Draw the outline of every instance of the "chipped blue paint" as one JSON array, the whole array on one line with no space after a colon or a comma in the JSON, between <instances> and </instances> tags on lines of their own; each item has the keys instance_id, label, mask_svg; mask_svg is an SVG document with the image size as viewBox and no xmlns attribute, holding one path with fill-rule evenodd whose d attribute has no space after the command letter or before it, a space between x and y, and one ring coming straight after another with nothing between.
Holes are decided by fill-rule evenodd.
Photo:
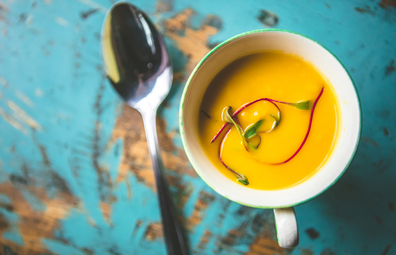
<instances>
[{"instance_id":1,"label":"chipped blue paint","mask_svg":"<svg viewBox=\"0 0 396 255\"><path fill-rule=\"evenodd\" d=\"M2 235L4 239L11 241L19 245L23 246L24 244L23 238L22 237L18 230L18 227L16 226L11 226L7 231L2 234L4 235Z\"/></svg>"},{"instance_id":2,"label":"chipped blue paint","mask_svg":"<svg viewBox=\"0 0 396 255\"><path fill-rule=\"evenodd\" d=\"M150 211L158 206L157 200L151 198L154 194L150 189L143 185L139 185L134 176L127 176L132 187L132 198L128 196L128 191L125 182L119 183L115 189L113 195L117 198L112 207L113 212L110 220L111 224L105 223L101 220L100 222L95 222L79 210L73 209L65 219L61 223L60 230L56 232L56 238L71 243L76 248L81 249L88 247L96 254L108 254L112 250L121 254L137 254L151 251L154 246L157 252L165 253L165 248L162 244L163 240L159 239L148 243L143 243L145 232L149 224L154 221L159 221L159 210ZM141 226L136 225L137 221L141 221ZM141 247L137 252L136 248L137 246Z\"/></svg>"},{"instance_id":3,"label":"chipped blue paint","mask_svg":"<svg viewBox=\"0 0 396 255\"><path fill-rule=\"evenodd\" d=\"M50 251L55 253L56 254L75 255L84 255L87 254L83 252L79 250L79 249L63 243L51 240L46 240L45 238L42 242Z\"/></svg>"},{"instance_id":4,"label":"chipped blue paint","mask_svg":"<svg viewBox=\"0 0 396 255\"><path fill-rule=\"evenodd\" d=\"M10 205L12 203L10 198L7 196L3 194L0 194L0 204L6 205Z\"/></svg>"},{"instance_id":5,"label":"chipped blue paint","mask_svg":"<svg viewBox=\"0 0 396 255\"><path fill-rule=\"evenodd\" d=\"M37 213L48 209L41 197L24 188L34 187L45 191L49 200L62 198L65 194L76 201L53 231L54 239L40 238L45 248L55 254L165 254L164 241L161 237L149 242L145 237L149 224L161 221L155 193L136 178L132 171L126 177L133 191L130 198L126 181L116 182L125 144L121 138L110 144L110 138L117 118L122 108L122 102L110 87L103 74L99 43L99 33L106 9L110 7L110 0L37 1L26 1L2 1L0 11L0 131L0 187L9 183L23 194L24 198ZM296 208L300 231L300 246L290 253L298 255L310 250L315 255L329 250L337 254L380 254L389 246L388 254L396 253L394 226L396 225L394 187L396 163L394 156L396 152L396 101L396 71L392 71L392 60L396 60L396 44L395 40L396 8L392 7L385 9L379 6L378 1L259 1L249 0L229 3L225 0L213 1L157 0L140 0L132 2L148 13L164 32L163 21L190 7L196 12L189 20L188 26L198 30L209 14L218 16L221 21L221 29L208 39L210 46L245 31L264 28L257 18L262 8L279 16L278 28L299 32L317 40L336 54L349 70L361 96L363 111L363 137L355 158L348 171L333 187L319 197ZM180 213L187 219L192 216L202 190L213 197L207 208L200 212L201 222L188 231L188 238L191 249L196 254L244 254L258 235L267 229L271 237L275 238L272 212L240 206L216 194L199 178L167 171L171 177L178 178L179 184L192 191ZM178 127L178 106L185 81L177 80L158 114L166 121L165 131L171 135L173 144L178 150L182 149ZM27 246L18 226L26 223L17 213L7 210L6 206L17 202L13 196L0 194L0 218L8 224L1 237L20 246ZM178 48L177 41L165 38L176 71L186 79L189 75L185 70L189 57ZM100 207L101 203L112 203L109 221L105 218ZM159 2L172 4L172 10L164 13L155 10ZM304 231L313 227L320 235L314 240ZM208 242L202 246L201 239L208 229L211 233ZM175 197L185 191L174 185L171 190ZM84 20L80 15L93 9L99 9ZM12 247L4 246L0 250L12 255ZM240 236L233 238L229 230L240 230ZM99 177L98 172L110 174Z\"/></svg>"},{"instance_id":6,"label":"chipped blue paint","mask_svg":"<svg viewBox=\"0 0 396 255\"><path fill-rule=\"evenodd\" d=\"M20 216L15 213L9 211L2 208L0 208L0 217L4 218L9 226L10 227L6 230L8 231L3 232L2 237L7 240L11 241L15 243L23 246L24 242L17 225L20 223Z\"/></svg>"},{"instance_id":7,"label":"chipped blue paint","mask_svg":"<svg viewBox=\"0 0 396 255\"><path fill-rule=\"evenodd\" d=\"M47 210L47 206L36 196L27 190L21 190L23 197L29 204L31 208L35 211L45 211Z\"/></svg>"}]
</instances>

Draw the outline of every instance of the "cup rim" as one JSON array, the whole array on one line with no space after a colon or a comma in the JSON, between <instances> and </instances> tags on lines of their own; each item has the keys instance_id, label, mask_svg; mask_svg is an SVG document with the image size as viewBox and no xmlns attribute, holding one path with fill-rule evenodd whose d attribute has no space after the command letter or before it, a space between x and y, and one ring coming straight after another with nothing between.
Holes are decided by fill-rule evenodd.
<instances>
[{"instance_id":1,"label":"cup rim","mask_svg":"<svg viewBox=\"0 0 396 255\"><path fill-rule=\"evenodd\" d=\"M183 109L185 101L184 100L188 89L192 80L196 73L212 54L225 45L238 38L251 34L267 32L283 32L298 35L310 40L319 45L333 56L340 64L347 74L353 86L358 104L359 116L358 131L356 143L351 156L344 168L333 182L318 193L304 200L289 205L279 206L260 206L247 204L240 201L234 200L222 194L221 195L233 201L242 205L256 208L269 209L291 207L305 203L325 192L338 181L348 168L355 156L360 142L362 129L362 110L360 97L356 85L346 67L335 54L322 44L307 36L293 31L281 29L258 29L241 33L226 40L216 46L203 57L191 73L187 81L182 94L179 111L179 125L180 133L184 151L185 151L187 156L195 171L205 183L215 191L217 192L215 188L203 176L200 172L199 168L195 166L192 160L189 159L193 157L192 156L187 146L184 134L183 121Z\"/></svg>"}]
</instances>

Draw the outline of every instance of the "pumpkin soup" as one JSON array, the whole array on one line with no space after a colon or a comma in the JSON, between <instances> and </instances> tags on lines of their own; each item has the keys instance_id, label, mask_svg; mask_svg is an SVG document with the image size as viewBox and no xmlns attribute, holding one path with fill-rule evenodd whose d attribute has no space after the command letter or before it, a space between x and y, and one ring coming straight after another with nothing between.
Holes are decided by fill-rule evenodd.
<instances>
[{"instance_id":1,"label":"pumpkin soup","mask_svg":"<svg viewBox=\"0 0 396 255\"><path fill-rule=\"evenodd\" d=\"M202 101L199 119L199 135L202 146L209 159L223 174L232 180L251 188L265 190L283 189L297 184L308 178L316 172L329 156L335 144L339 122L337 100L331 85L314 67L297 56L272 51L258 53L246 56L233 62L217 74L211 82Z\"/></svg>"}]
</instances>

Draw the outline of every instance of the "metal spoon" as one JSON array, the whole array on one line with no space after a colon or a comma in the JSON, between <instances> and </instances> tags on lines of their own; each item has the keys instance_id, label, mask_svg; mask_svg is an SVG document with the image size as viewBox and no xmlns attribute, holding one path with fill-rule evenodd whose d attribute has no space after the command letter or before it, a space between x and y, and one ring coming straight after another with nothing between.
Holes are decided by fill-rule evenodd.
<instances>
[{"instance_id":1,"label":"metal spoon","mask_svg":"<svg viewBox=\"0 0 396 255\"><path fill-rule=\"evenodd\" d=\"M188 254L187 248L170 194L166 180L160 155L156 129L156 115L157 109L170 90L173 76L171 62L162 38L146 15L136 7L126 2L121 2L113 5L107 13L102 28L102 52L106 73L110 82L123 99L132 107L138 110L142 116L149 150L153 165L161 212L165 239L168 255Z\"/></svg>"}]
</instances>

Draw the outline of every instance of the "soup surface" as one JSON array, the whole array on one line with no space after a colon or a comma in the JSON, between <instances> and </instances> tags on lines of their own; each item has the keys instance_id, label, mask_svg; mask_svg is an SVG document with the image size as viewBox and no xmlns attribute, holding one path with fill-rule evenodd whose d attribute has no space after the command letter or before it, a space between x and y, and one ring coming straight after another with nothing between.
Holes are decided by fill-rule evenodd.
<instances>
[{"instance_id":1,"label":"soup surface","mask_svg":"<svg viewBox=\"0 0 396 255\"><path fill-rule=\"evenodd\" d=\"M247 187L264 190L272 190L283 189L298 184L313 175L328 158L335 144L339 122L337 101L330 83L316 71L314 67L297 56L271 51L249 55L233 62L214 77L205 94L201 107L199 119L199 136L202 147L210 160L225 176L238 183L235 173L228 169L222 164L221 160L231 169L244 175L248 180ZM260 141L257 149L245 145L234 124L229 124L214 142L210 142L226 122L222 116L225 107L232 106L231 114L243 105L260 98L267 98L285 102L295 103L309 100L309 108L304 110L282 103L274 103L279 107L281 119L275 105L268 101L261 101L250 105L240 112L234 119L239 122L242 132L247 131L251 125L260 121L255 137L249 139L254 147ZM283 163L292 157L302 144L306 136L310 122L313 105L318 97L317 103L313 113L311 129L305 143L297 154L290 161ZM319 96L323 88L323 93Z\"/></svg>"}]
</instances>

